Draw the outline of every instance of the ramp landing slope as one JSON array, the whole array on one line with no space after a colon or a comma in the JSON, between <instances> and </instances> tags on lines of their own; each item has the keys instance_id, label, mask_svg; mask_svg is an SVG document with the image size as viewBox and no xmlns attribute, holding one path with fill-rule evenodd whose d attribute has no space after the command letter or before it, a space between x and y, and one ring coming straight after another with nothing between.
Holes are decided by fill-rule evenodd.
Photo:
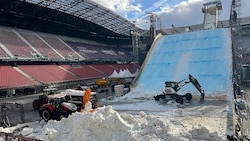
<instances>
[{"instance_id":1,"label":"ramp landing slope","mask_svg":"<svg viewBox=\"0 0 250 141\"><path fill-rule=\"evenodd\" d=\"M181 34L169 35L162 36L154 42L142 66L141 71L134 84L130 93L136 96L140 96L146 97L161 93L164 87L165 81L180 81L184 79L188 79L189 74L193 75L199 82L203 89L205 90L206 96L217 97L217 96L226 95L232 97L232 74L232 63L231 34L230 29L224 28L223 29L205 30L201 31L189 32ZM190 84L188 84L182 88L180 92L183 91L191 92L195 95L200 95L196 88Z\"/></svg>"}]
</instances>

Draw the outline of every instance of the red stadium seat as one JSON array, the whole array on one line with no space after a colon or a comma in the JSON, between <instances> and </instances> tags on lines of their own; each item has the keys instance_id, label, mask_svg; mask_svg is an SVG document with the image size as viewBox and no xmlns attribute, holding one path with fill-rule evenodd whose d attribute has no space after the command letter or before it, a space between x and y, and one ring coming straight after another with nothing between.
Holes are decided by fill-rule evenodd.
<instances>
[{"instance_id":1,"label":"red stadium seat","mask_svg":"<svg viewBox=\"0 0 250 141\"><path fill-rule=\"evenodd\" d=\"M43 83L50 83L61 82L68 81L79 80L80 78L64 70L56 65L20 65L22 66L17 66L26 73L28 74L37 80Z\"/></svg>"},{"instance_id":2,"label":"red stadium seat","mask_svg":"<svg viewBox=\"0 0 250 141\"><path fill-rule=\"evenodd\" d=\"M51 59L63 59L51 48L42 40L36 35L32 33L21 33L22 36L37 50L43 57L47 57Z\"/></svg>"},{"instance_id":3,"label":"red stadium seat","mask_svg":"<svg viewBox=\"0 0 250 141\"><path fill-rule=\"evenodd\" d=\"M23 58L33 58L32 53L31 55L32 49L19 37L18 36L18 35L10 30L0 30L0 37L1 35L0 41L13 55L14 56L18 58L18 57Z\"/></svg>"},{"instance_id":4,"label":"red stadium seat","mask_svg":"<svg viewBox=\"0 0 250 141\"><path fill-rule=\"evenodd\" d=\"M1 79L0 84L0 88L18 87L27 86L29 86L37 84L30 79L19 72L12 67L10 66L0 66L0 81Z\"/></svg>"},{"instance_id":5,"label":"red stadium seat","mask_svg":"<svg viewBox=\"0 0 250 141\"><path fill-rule=\"evenodd\" d=\"M105 74L87 65L81 65L81 66L76 68L69 65L62 65L62 67L73 73L82 78L87 79L102 77L106 76Z\"/></svg>"}]
</instances>

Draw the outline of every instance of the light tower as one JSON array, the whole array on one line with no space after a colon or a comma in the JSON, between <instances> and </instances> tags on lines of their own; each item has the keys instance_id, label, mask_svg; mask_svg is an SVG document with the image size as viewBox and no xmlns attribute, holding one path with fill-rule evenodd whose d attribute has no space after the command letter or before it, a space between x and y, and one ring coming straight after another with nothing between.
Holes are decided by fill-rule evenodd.
<instances>
[{"instance_id":1,"label":"light tower","mask_svg":"<svg viewBox=\"0 0 250 141\"><path fill-rule=\"evenodd\" d=\"M213 29L218 27L218 21L219 11L222 10L222 4L220 0L214 0L216 1L211 1L203 4L202 12L204 13L204 29Z\"/></svg>"}]
</instances>

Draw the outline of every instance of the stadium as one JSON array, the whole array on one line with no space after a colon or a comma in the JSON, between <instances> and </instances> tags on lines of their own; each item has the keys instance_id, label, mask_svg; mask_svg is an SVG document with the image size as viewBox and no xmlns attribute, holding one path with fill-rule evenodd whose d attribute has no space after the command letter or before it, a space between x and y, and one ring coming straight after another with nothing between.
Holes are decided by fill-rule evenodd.
<instances>
[{"instance_id":1,"label":"stadium","mask_svg":"<svg viewBox=\"0 0 250 141\"><path fill-rule=\"evenodd\" d=\"M51 84L60 89L66 86L69 88L78 84L91 83L87 81L109 76L114 70L127 69L134 73L139 66L134 63L136 55L132 43L131 31L138 32L145 32L138 28L130 22L116 14L92 2L82 2L70 1L66 2L62 1L54 2L45 1L37 2L32 1L28 2L24 1L1 1L1 64L5 65L0 69L8 74L1 73L1 87L3 95L11 95L11 89L15 88L17 94L21 91L27 91L31 90L39 93L46 85ZM143 46L150 46L150 41ZM58 73L58 78L54 77L55 73ZM22 77L25 73L29 78ZM23 9L31 9L24 12ZM46 68L45 70L41 71L42 68ZM146 42L146 36L143 42ZM64 9L65 5L68 10ZM48 72L56 72L53 74ZM11 80L8 76L12 76ZM82 13L77 12L82 10Z\"/></svg>"},{"instance_id":2,"label":"stadium","mask_svg":"<svg viewBox=\"0 0 250 141\"><path fill-rule=\"evenodd\" d=\"M239 108L237 104L233 106L233 113L234 132L241 140L246 139L249 128L243 125L250 124L250 121L243 118L242 114L249 115L248 108L249 105L247 93L242 94L242 90L247 91L250 79L250 54L249 50L250 26L250 17L238 17L238 0L233 0L231 4L230 20L218 21L218 13L222 8L221 1L216 1L208 2L203 4L204 23L197 25L189 25L181 27L172 26L172 28L166 29L157 28L156 24L155 14L149 12L150 18L150 28L147 30L143 29L116 13L100 5L89 0L1 0L0 5L0 59L1 63L0 68L0 96L4 98L42 93L45 89L53 87L58 90L75 89L81 86L87 86L96 87L97 80L108 78L115 71L127 70L133 75L129 77L133 80L127 82L123 77L113 83L112 88L116 85L123 84L130 88L136 88L130 92L133 93L140 85L144 86L142 92L147 96L152 97L152 91L158 93L166 79L177 80L184 78L190 73L195 74L208 92L207 98L218 98L224 96L232 102L244 99L247 103L244 109ZM186 64L191 67L183 68ZM243 136L239 135L238 132L242 132ZM229 53L231 55L222 56ZM187 89L193 91L191 87Z\"/></svg>"}]
</instances>

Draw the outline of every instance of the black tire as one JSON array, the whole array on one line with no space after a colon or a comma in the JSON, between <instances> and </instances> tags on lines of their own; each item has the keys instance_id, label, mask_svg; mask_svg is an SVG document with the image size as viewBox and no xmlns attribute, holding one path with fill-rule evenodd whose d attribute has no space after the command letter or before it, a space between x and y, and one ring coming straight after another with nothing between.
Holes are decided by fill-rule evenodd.
<instances>
[{"instance_id":1,"label":"black tire","mask_svg":"<svg viewBox=\"0 0 250 141\"><path fill-rule=\"evenodd\" d=\"M158 96L154 96L154 99L157 101L159 101L159 96L157 95Z\"/></svg>"},{"instance_id":2,"label":"black tire","mask_svg":"<svg viewBox=\"0 0 250 141\"><path fill-rule=\"evenodd\" d=\"M91 101L92 105L92 109L94 109L98 107L98 101L94 100L95 101Z\"/></svg>"},{"instance_id":3,"label":"black tire","mask_svg":"<svg viewBox=\"0 0 250 141\"><path fill-rule=\"evenodd\" d=\"M190 93L186 93L185 97L186 99L186 100L190 101L192 98L192 94Z\"/></svg>"},{"instance_id":4,"label":"black tire","mask_svg":"<svg viewBox=\"0 0 250 141\"><path fill-rule=\"evenodd\" d=\"M59 121L64 118L68 118L69 114L70 113L66 113L62 114L58 114L57 120Z\"/></svg>"},{"instance_id":5,"label":"black tire","mask_svg":"<svg viewBox=\"0 0 250 141\"><path fill-rule=\"evenodd\" d=\"M96 95L92 96L90 100L92 104L92 109L94 109L98 107L99 105L98 106L98 101L99 101Z\"/></svg>"},{"instance_id":6,"label":"black tire","mask_svg":"<svg viewBox=\"0 0 250 141\"><path fill-rule=\"evenodd\" d=\"M154 96L154 98L157 102L158 101L161 99L165 99L165 95L163 94L159 95Z\"/></svg>"},{"instance_id":7,"label":"black tire","mask_svg":"<svg viewBox=\"0 0 250 141\"><path fill-rule=\"evenodd\" d=\"M42 118L43 119L46 121L50 120L51 118L52 120L52 115L49 109L45 108L42 108L40 111L40 115Z\"/></svg>"},{"instance_id":8,"label":"black tire","mask_svg":"<svg viewBox=\"0 0 250 141\"><path fill-rule=\"evenodd\" d=\"M182 104L183 104L183 100L182 96L178 96L180 95L176 96L176 102Z\"/></svg>"},{"instance_id":9,"label":"black tire","mask_svg":"<svg viewBox=\"0 0 250 141\"><path fill-rule=\"evenodd\" d=\"M41 104L40 100L37 99L33 101L32 105L34 110L38 110L40 107L41 105L40 102Z\"/></svg>"}]
</instances>

